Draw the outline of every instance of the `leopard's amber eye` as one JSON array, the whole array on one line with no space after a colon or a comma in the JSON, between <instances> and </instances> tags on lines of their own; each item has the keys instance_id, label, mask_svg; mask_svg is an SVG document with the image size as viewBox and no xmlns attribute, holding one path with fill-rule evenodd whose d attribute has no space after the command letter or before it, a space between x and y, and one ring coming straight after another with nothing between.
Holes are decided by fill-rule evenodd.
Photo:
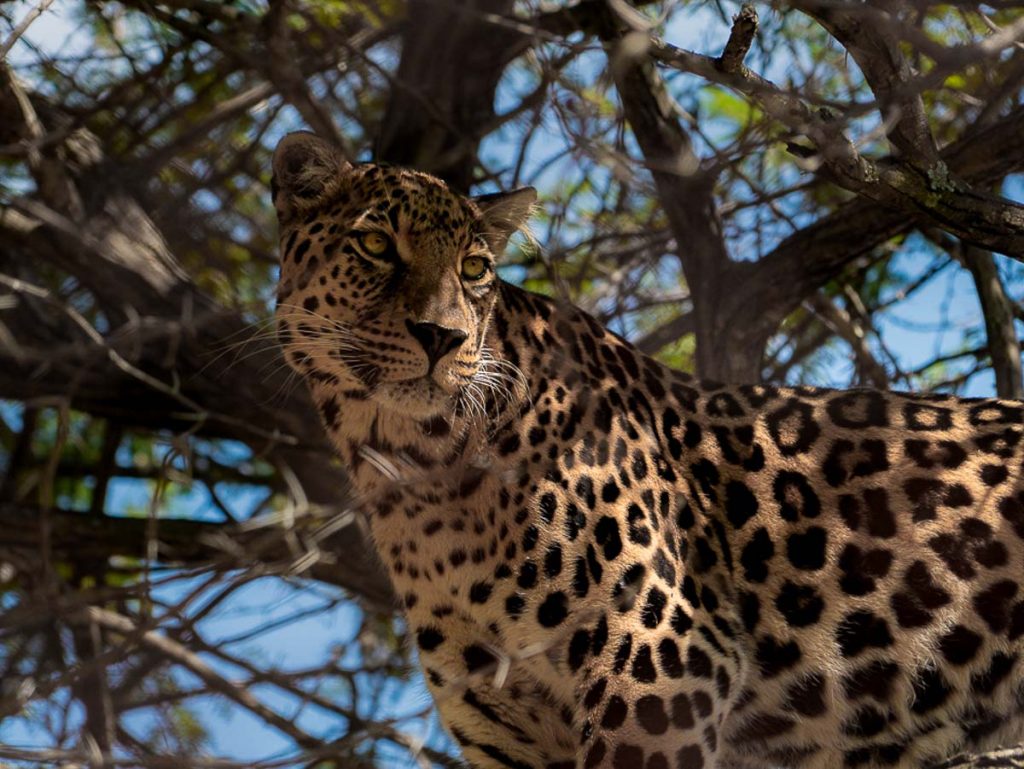
<instances>
[{"instance_id":1,"label":"leopard's amber eye","mask_svg":"<svg viewBox=\"0 0 1024 769\"><path fill-rule=\"evenodd\" d=\"M462 263L462 276L468 280L477 280L483 277L489 269L489 264L487 260L481 257L473 256L469 256L464 259Z\"/></svg>"},{"instance_id":2,"label":"leopard's amber eye","mask_svg":"<svg viewBox=\"0 0 1024 769\"><path fill-rule=\"evenodd\" d=\"M381 256L388 250L390 243L389 239L385 236L377 232L368 232L359 236L359 241L364 250L370 254L376 256Z\"/></svg>"}]
</instances>

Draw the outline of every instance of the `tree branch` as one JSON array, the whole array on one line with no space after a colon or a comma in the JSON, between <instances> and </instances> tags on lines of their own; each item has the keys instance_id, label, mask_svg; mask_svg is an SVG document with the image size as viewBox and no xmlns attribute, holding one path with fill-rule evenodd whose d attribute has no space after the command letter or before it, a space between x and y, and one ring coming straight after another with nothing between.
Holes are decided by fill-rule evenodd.
<instances>
[{"instance_id":1,"label":"tree branch","mask_svg":"<svg viewBox=\"0 0 1024 769\"><path fill-rule=\"evenodd\" d=\"M636 342L636 346L645 353L653 355L669 344L688 334L694 333L694 322L693 313L685 313L676 317L648 333Z\"/></svg>"},{"instance_id":2,"label":"tree branch","mask_svg":"<svg viewBox=\"0 0 1024 769\"><path fill-rule=\"evenodd\" d=\"M494 21L511 15L512 0L484 0L471 4L441 4L427 0L411 0L408 4L407 26L403 35L401 58L377 142L376 157L380 160L413 167L438 175L459 191L467 192L473 185L481 127L490 125L494 119L494 98L498 83L510 59L523 50L527 41L518 28L498 24Z\"/></svg>"},{"instance_id":3,"label":"tree branch","mask_svg":"<svg viewBox=\"0 0 1024 769\"><path fill-rule=\"evenodd\" d=\"M984 318L988 348L995 376L997 393L1001 398L1016 399L1024 398L1020 345L1015 326L1013 307L999 274L992 254L965 244L961 249L961 261L971 274L981 305Z\"/></svg>"},{"instance_id":4,"label":"tree branch","mask_svg":"<svg viewBox=\"0 0 1024 769\"><path fill-rule=\"evenodd\" d=\"M809 302L819 316L832 331L850 346L853 351L859 375L862 381L880 389L889 389L889 377L884 367L875 357L868 344L865 329L853 319L847 311L839 306L828 297L819 292Z\"/></svg>"},{"instance_id":5,"label":"tree branch","mask_svg":"<svg viewBox=\"0 0 1024 769\"><path fill-rule=\"evenodd\" d=\"M349 511L350 524L338 527L334 519L344 513L320 512L297 516L294 531L271 521L258 525L252 522L236 525L167 518L157 520L157 550L162 564L225 569L244 564L262 563L273 570L284 572L304 553L292 550L295 541L302 541L310 551L317 550L323 557L313 562L308 571L310 577L357 593L378 606L389 609L394 605L388 584L382 591L374 578L378 566L371 550L356 554L346 542L360 537L359 527ZM148 521L144 519L93 515L64 510L53 510L50 515L52 559L56 562L105 561L111 557L144 558L149 554ZM20 571L19 564L32 564L43 547L39 508L0 502L0 524L5 532L0 551L0 561L6 560ZM297 532L298 540L288 543L289 531Z\"/></svg>"},{"instance_id":6,"label":"tree branch","mask_svg":"<svg viewBox=\"0 0 1024 769\"><path fill-rule=\"evenodd\" d=\"M721 56L718 61L719 66L724 72L731 73L742 71L744 60L753 42L759 23L756 11L752 5L744 3L740 12L734 19L728 40Z\"/></svg>"},{"instance_id":7,"label":"tree branch","mask_svg":"<svg viewBox=\"0 0 1024 769\"><path fill-rule=\"evenodd\" d=\"M0 367L0 396L30 402L48 394L66 398L72 407L125 424L193 432L242 440L280 470L290 468L311 505L332 517L348 511L348 480L334 459L316 412L304 388L286 392L283 362L275 345L233 361L212 354L229 340L238 345L255 334L240 313L221 307L192 283L141 206L112 180L112 172L98 173L106 162L96 138L80 129L58 151L77 153L80 178L70 179L74 190L84 189L85 221L77 222L42 202L20 198L18 211L0 210L0 227L14 265L59 265L95 291L108 317L132 319L102 335L73 307L17 278L14 283L21 304L2 315L14 342L0 347L5 366ZM360 531L354 528L331 542L338 560L331 579L384 606L392 606L390 583ZM41 119L60 119L43 111Z\"/></svg>"},{"instance_id":8,"label":"tree branch","mask_svg":"<svg viewBox=\"0 0 1024 769\"><path fill-rule=\"evenodd\" d=\"M968 242L1024 261L1024 205L975 190L965 181L957 177L947 163L939 162L921 170L901 158L873 161L861 155L834 119L817 114L799 97L744 69L733 73L723 72L717 60L677 48L653 37L650 42L650 55L655 60L679 70L696 74L731 88L755 101L766 113L796 133L809 138L824 169L835 183L868 199L916 217L923 215L934 224Z\"/></svg>"},{"instance_id":9,"label":"tree branch","mask_svg":"<svg viewBox=\"0 0 1024 769\"><path fill-rule=\"evenodd\" d=\"M893 238L929 222L922 212L911 215L859 198L786 238L768 254L752 265L744 280L733 285L724 312L726 326L742 326L767 339L787 316L855 259L871 253ZM974 133L943 149L941 159L957 175L980 187L989 187L999 182L1004 175L1024 169L1024 105L1018 107L983 131Z\"/></svg>"},{"instance_id":10,"label":"tree branch","mask_svg":"<svg viewBox=\"0 0 1024 769\"><path fill-rule=\"evenodd\" d=\"M281 715L255 697L246 686L228 679L220 674L197 654L165 635L154 630L142 628L129 618L111 611L97 607L89 607L68 617L73 624L92 624L127 636L138 635L140 643L158 653L170 661L181 666L200 679L209 689L222 695L233 701L292 739L301 748L314 749L322 746L323 741L309 734L295 725L292 720Z\"/></svg>"},{"instance_id":11,"label":"tree branch","mask_svg":"<svg viewBox=\"0 0 1024 769\"><path fill-rule=\"evenodd\" d=\"M643 153L645 165L651 170L662 206L677 244L677 251L694 303L692 323L696 334L697 372L708 378L734 379L743 375L736 372L725 345L716 344L719 334L716 309L720 289L727 284L732 265L726 247L713 190L714 176L703 172L691 138L680 121L681 111L671 97L657 70L637 42L646 39L642 30L624 33L623 28L636 23L633 18L623 19L606 10L604 17L597 25L598 33L608 49L610 67L625 117Z\"/></svg>"},{"instance_id":12,"label":"tree branch","mask_svg":"<svg viewBox=\"0 0 1024 769\"><path fill-rule=\"evenodd\" d=\"M920 89L910 86L916 75L900 47L901 42L899 32L902 27L889 13L867 6L862 9L851 6L821 3L816 0L798 0L796 6L816 20L854 57L876 97L884 125L888 125L887 135L903 156L920 168L930 168L938 159L937 149L929 126ZM903 11L900 0L891 4L895 12Z\"/></svg>"}]
</instances>

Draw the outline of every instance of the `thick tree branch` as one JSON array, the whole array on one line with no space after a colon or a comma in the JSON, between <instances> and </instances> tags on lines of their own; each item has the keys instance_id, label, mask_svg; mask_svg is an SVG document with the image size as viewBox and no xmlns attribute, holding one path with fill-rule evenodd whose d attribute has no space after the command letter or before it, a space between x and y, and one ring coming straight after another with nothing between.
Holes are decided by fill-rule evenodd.
<instances>
[{"instance_id":1,"label":"thick tree branch","mask_svg":"<svg viewBox=\"0 0 1024 769\"><path fill-rule=\"evenodd\" d=\"M671 97L662 79L643 49L633 46L643 35L643 31L623 32L632 19L623 20L608 10L598 25L598 33L609 51L610 67L625 117L643 153L646 166L651 170L661 202L677 244L677 251L694 303L692 324L696 333L697 372L708 378L734 379L743 378L723 345L716 344L719 334L716 309L720 289L729 282L728 275L732 265L726 248L713 190L715 176L703 172L691 138L681 122L681 112Z\"/></svg>"},{"instance_id":2,"label":"thick tree branch","mask_svg":"<svg viewBox=\"0 0 1024 769\"><path fill-rule=\"evenodd\" d=\"M1012 303L1007 295L992 254L971 246L963 246L961 250L961 261L971 274L981 305L985 323L987 342L996 382L996 391L999 397L1011 399L1024 399L1020 345L1016 330Z\"/></svg>"},{"instance_id":3,"label":"thick tree branch","mask_svg":"<svg viewBox=\"0 0 1024 769\"><path fill-rule=\"evenodd\" d=\"M168 565L228 569L256 563L264 564L270 572L288 573L294 563L309 552L319 552L322 557L311 560L306 576L353 591L384 608L392 607L390 591L373 590L372 572L361 582L353 578L358 569L376 569L372 551L357 555L344 542L358 536L360 527L350 510L338 513L322 510L298 516L293 532L299 539L289 542L289 530L269 521L260 527L249 523L236 525L167 518L158 520L156 528L157 551L162 562ZM93 515L65 510L53 510L50 515L52 558L54 562L75 563L105 561L111 557L144 558L149 555L151 527L148 519ZM22 504L0 503L0 524L5 532L0 548L0 562L7 561L20 571L19 565L30 564L38 557L43 541L39 508ZM302 542L309 551L293 550L295 541Z\"/></svg>"},{"instance_id":4,"label":"thick tree branch","mask_svg":"<svg viewBox=\"0 0 1024 769\"><path fill-rule=\"evenodd\" d=\"M745 58L750 49L757 31L759 21L754 7L746 3L734 20L730 35L718 63L721 69L729 74L743 70Z\"/></svg>"},{"instance_id":5,"label":"thick tree branch","mask_svg":"<svg viewBox=\"0 0 1024 769\"><path fill-rule=\"evenodd\" d=\"M938 159L938 152L928 122L921 90L910 86L916 75L900 47L900 25L885 12L870 13L876 9L868 7L865 13L851 6L821 3L814 0L799 0L797 6L814 18L832 34L855 59L876 97L883 122L889 125L887 134L902 155L919 168L932 167ZM902 10L899 3L891 3L895 11Z\"/></svg>"},{"instance_id":6,"label":"thick tree branch","mask_svg":"<svg viewBox=\"0 0 1024 769\"><path fill-rule=\"evenodd\" d=\"M378 137L376 156L380 160L413 167L439 175L456 189L468 191L473 183L482 126L491 125L494 119L494 98L497 86L510 59L524 49L525 38L517 28L494 23L512 12L512 0L484 0L471 4L440 4L431 0L412 0L408 4L407 26L403 36L402 53L388 107Z\"/></svg>"}]
</instances>

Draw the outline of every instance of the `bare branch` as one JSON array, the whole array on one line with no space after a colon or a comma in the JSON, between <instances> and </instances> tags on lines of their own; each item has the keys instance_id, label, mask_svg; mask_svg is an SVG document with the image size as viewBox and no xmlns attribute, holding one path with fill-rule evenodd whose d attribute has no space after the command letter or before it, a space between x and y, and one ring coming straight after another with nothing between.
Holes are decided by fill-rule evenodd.
<instances>
[{"instance_id":1,"label":"bare branch","mask_svg":"<svg viewBox=\"0 0 1024 769\"><path fill-rule=\"evenodd\" d=\"M11 49L24 34L34 21L48 9L52 4L54 0L40 0L35 7L29 10L19 23L15 26L7 37L0 46L0 61L6 58Z\"/></svg>"},{"instance_id":2,"label":"bare branch","mask_svg":"<svg viewBox=\"0 0 1024 769\"><path fill-rule=\"evenodd\" d=\"M747 71L729 74L719 71L716 59L682 50L653 38L650 42L650 53L655 60L728 86L750 97L770 115L797 133L810 139L830 178L842 186L880 204L893 207L913 216L924 214L935 224L968 242L1024 260L1024 205L975 190L954 175L945 163L940 162L922 170L900 159L873 161L861 155L833 119L817 114L798 97Z\"/></svg>"},{"instance_id":3,"label":"bare branch","mask_svg":"<svg viewBox=\"0 0 1024 769\"><path fill-rule=\"evenodd\" d=\"M884 367L875 357L869 346L865 330L860 324L856 323L847 311L822 294L818 294L809 302L815 311L832 331L849 345L854 353L858 369L862 375L863 383L882 389L887 389L889 385L889 377Z\"/></svg>"},{"instance_id":4,"label":"bare branch","mask_svg":"<svg viewBox=\"0 0 1024 769\"><path fill-rule=\"evenodd\" d=\"M719 65L724 72L731 73L741 71L744 60L753 42L759 22L756 11L752 5L745 4L738 15L734 18L730 35L722 54L718 61Z\"/></svg>"}]
</instances>

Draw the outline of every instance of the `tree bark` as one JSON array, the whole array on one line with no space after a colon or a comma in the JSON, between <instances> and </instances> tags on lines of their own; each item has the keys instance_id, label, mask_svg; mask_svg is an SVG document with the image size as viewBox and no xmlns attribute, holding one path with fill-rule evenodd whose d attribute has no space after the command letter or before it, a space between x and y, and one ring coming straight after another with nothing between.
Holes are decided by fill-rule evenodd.
<instances>
[{"instance_id":1,"label":"tree bark","mask_svg":"<svg viewBox=\"0 0 1024 769\"><path fill-rule=\"evenodd\" d=\"M307 569L297 573L353 592L377 607L387 611L396 608L389 583L375 578L380 567L371 545L359 552L352 544L364 540L357 518L332 532L329 519L312 515L298 517L292 529L270 524L256 528L250 524L229 525L180 519L159 519L154 528L146 518L102 517L66 510L53 510L48 513L50 530L47 536L41 527L42 511L28 504L0 504L0 526L5 532L0 547L0 563L7 563L21 576L35 570L45 535L49 538L53 561L73 564L118 556L141 559L150 556L150 536L155 530L157 552L162 563L186 567L210 566L225 569L258 566L269 573L296 574L293 567L310 550L319 550L322 557L311 561ZM30 619L45 620L51 607L27 605L6 615L0 627L10 627ZM83 591L81 601L88 604L90 591ZM294 549L297 542L303 549Z\"/></svg>"},{"instance_id":2,"label":"tree bark","mask_svg":"<svg viewBox=\"0 0 1024 769\"><path fill-rule=\"evenodd\" d=\"M1007 295L992 253L965 244L962 250L962 258L964 265L971 273L980 302L985 323L987 342L995 377L997 394L1002 398L1015 399L1024 398L1020 344L1016 330L1013 304Z\"/></svg>"},{"instance_id":3,"label":"tree bark","mask_svg":"<svg viewBox=\"0 0 1024 769\"><path fill-rule=\"evenodd\" d=\"M694 305L692 323L696 338L697 373L704 378L738 382L755 381L760 354L722 344L717 308L720 303L722 288L730 283L738 270L729 258L713 193L714 177L703 171L689 135L680 122L680 114L654 64L643 51L633 55L626 44L622 21L606 8L597 25L597 30L608 51L609 65L625 117L642 151L645 164L652 174L660 200L675 238L677 252Z\"/></svg>"},{"instance_id":4,"label":"tree bark","mask_svg":"<svg viewBox=\"0 0 1024 769\"><path fill-rule=\"evenodd\" d=\"M464 194L473 186L482 131L493 123L495 91L513 52L524 48L522 33L495 21L511 15L513 0L473 0L448 4L425 0L410 0L402 45L402 54L377 144L376 159L433 173Z\"/></svg>"}]
</instances>

